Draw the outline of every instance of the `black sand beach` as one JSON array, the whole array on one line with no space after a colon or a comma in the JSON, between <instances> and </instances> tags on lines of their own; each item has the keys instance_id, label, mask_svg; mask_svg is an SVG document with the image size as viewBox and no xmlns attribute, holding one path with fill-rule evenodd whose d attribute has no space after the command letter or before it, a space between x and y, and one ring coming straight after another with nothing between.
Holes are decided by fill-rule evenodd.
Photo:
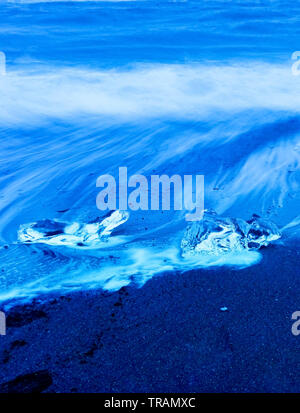
<instances>
[{"instance_id":1,"label":"black sand beach","mask_svg":"<svg viewBox=\"0 0 300 413\"><path fill-rule=\"evenodd\" d=\"M293 336L291 332L291 314L300 309L299 297L300 283L299 270L300 256L296 248L273 246L262 251L263 259L259 264L242 270L224 268L165 274L153 278L141 288L130 286L113 293L98 291L75 293L66 296L48 297L47 301L36 299L32 304L12 308L7 317L7 336L0 336L1 348L0 392L300 392L300 336Z\"/></svg>"}]
</instances>

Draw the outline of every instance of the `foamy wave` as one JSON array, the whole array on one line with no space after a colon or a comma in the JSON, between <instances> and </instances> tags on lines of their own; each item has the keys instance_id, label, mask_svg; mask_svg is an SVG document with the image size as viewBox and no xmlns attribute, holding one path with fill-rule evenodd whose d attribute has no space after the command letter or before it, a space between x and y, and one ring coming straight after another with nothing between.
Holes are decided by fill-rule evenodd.
<instances>
[{"instance_id":1,"label":"foamy wave","mask_svg":"<svg viewBox=\"0 0 300 413\"><path fill-rule=\"evenodd\" d=\"M227 265L232 267L243 268L258 263L262 257L258 251L247 251L217 256L195 256L183 259L178 248L149 248L136 245L136 246L124 250L116 249L106 252L102 251L98 258L62 255L55 249L50 253L46 251L50 258L52 270L45 271L42 278L39 273L35 278L32 274L29 282L24 268L29 269L32 265L32 256L22 257L23 271L16 282L11 282L9 287L3 288L0 293L0 302L15 303L23 300L27 301L40 294L48 294L52 292L68 292L88 289L101 288L105 290L114 291L132 283L137 286L142 286L155 275L170 271L183 271L195 269L207 269ZM37 259L41 262L46 261L40 249ZM20 250L15 251L22 254Z\"/></svg>"},{"instance_id":2,"label":"foamy wave","mask_svg":"<svg viewBox=\"0 0 300 413\"><path fill-rule=\"evenodd\" d=\"M118 117L118 119L129 119L176 117L176 119L216 119L243 111L250 110L289 111L300 113L300 79L292 75L290 66L259 63L222 65L217 66L200 64L188 65L148 65L127 69L94 71L75 68L53 69L36 72L19 69L10 71L8 67L8 75L0 77L1 105L0 123L4 124L17 122L27 124L41 121L48 118L69 119L87 116Z\"/></svg>"}]
</instances>

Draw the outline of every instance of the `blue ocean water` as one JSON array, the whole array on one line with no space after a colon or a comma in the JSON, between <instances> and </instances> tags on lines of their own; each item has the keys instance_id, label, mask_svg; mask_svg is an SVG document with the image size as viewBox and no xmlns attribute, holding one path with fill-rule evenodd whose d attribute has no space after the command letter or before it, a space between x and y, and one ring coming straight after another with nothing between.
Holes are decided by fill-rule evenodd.
<instances>
[{"instance_id":1,"label":"blue ocean water","mask_svg":"<svg viewBox=\"0 0 300 413\"><path fill-rule=\"evenodd\" d=\"M117 243L95 250L49 246L41 244L27 245L17 242L20 225L46 219L89 223L105 216L96 208L96 177L107 173L117 176L119 167L126 166L129 174L200 174L205 176L205 207L227 216L247 220L254 213L272 221L282 230L282 249L299 238L300 76L293 75L291 54L300 48L299 4L289 1L121 1L69 2L2 1L0 5L0 49L6 56L6 75L0 76L0 227L1 247L0 300L30 298L36 294L94 288L117 289L132 282L141 285L148 279L161 272L232 264L237 268L254 264L264 257L256 251L198 260L181 260L180 244L186 225L183 214L172 211L131 211L129 220L116 231Z\"/></svg>"}]
</instances>

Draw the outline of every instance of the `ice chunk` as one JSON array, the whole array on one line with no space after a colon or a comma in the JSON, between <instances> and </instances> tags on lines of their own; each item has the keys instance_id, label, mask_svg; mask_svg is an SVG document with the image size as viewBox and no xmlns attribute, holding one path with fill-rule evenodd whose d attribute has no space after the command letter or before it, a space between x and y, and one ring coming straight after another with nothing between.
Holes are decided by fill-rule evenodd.
<instances>
[{"instance_id":1,"label":"ice chunk","mask_svg":"<svg viewBox=\"0 0 300 413\"><path fill-rule=\"evenodd\" d=\"M229 218L218 217L216 214L206 213L201 221L193 222L187 227L186 232L181 244L183 255L191 255L200 253L205 254L210 254L214 255L234 251L243 250L246 246L246 234L248 230L248 226L246 222Z\"/></svg>"},{"instance_id":2,"label":"ice chunk","mask_svg":"<svg viewBox=\"0 0 300 413\"><path fill-rule=\"evenodd\" d=\"M114 229L128 220L130 214L126 211L120 211L118 210L113 212L107 217L101 221L86 224L77 222L69 223L63 222L56 220L43 220L33 223L25 224L21 225L18 234L18 240L23 243L43 243L51 245L80 246L95 246L106 241Z\"/></svg>"},{"instance_id":3,"label":"ice chunk","mask_svg":"<svg viewBox=\"0 0 300 413\"><path fill-rule=\"evenodd\" d=\"M268 245L272 241L277 240L281 236L280 232L275 224L267 220L261 218L255 215L247 222L241 219L236 219L225 217L221 217L213 212L205 213L204 218L200 221L191 223L187 228L184 237L181 242L182 255L185 256L200 254L205 255L217 255L255 249Z\"/></svg>"},{"instance_id":4,"label":"ice chunk","mask_svg":"<svg viewBox=\"0 0 300 413\"><path fill-rule=\"evenodd\" d=\"M280 238L281 234L277 226L272 222L268 220L261 218L257 215L253 215L252 219L247 222L250 226L247 236L248 244L248 248L254 249L253 248L257 249L263 246L267 246L271 242L276 240Z\"/></svg>"}]
</instances>

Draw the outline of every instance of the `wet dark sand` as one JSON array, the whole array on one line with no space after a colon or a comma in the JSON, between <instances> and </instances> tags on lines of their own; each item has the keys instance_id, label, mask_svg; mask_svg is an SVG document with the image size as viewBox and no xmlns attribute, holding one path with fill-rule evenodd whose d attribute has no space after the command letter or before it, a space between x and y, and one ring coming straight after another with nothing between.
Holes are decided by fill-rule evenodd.
<instances>
[{"instance_id":1,"label":"wet dark sand","mask_svg":"<svg viewBox=\"0 0 300 413\"><path fill-rule=\"evenodd\" d=\"M8 315L7 335L0 337L1 348L0 391L5 392L14 391L43 392L300 392L300 336L293 336L291 332L291 314L300 309L300 253L288 247L274 246L262 251L264 258L259 264L243 270L225 268L166 274L153 278L141 288L130 286L113 293L98 291L83 292L60 297L51 297L50 301L41 303L37 299L33 304L12 309ZM220 307L227 307L228 311L221 311Z\"/></svg>"}]
</instances>

